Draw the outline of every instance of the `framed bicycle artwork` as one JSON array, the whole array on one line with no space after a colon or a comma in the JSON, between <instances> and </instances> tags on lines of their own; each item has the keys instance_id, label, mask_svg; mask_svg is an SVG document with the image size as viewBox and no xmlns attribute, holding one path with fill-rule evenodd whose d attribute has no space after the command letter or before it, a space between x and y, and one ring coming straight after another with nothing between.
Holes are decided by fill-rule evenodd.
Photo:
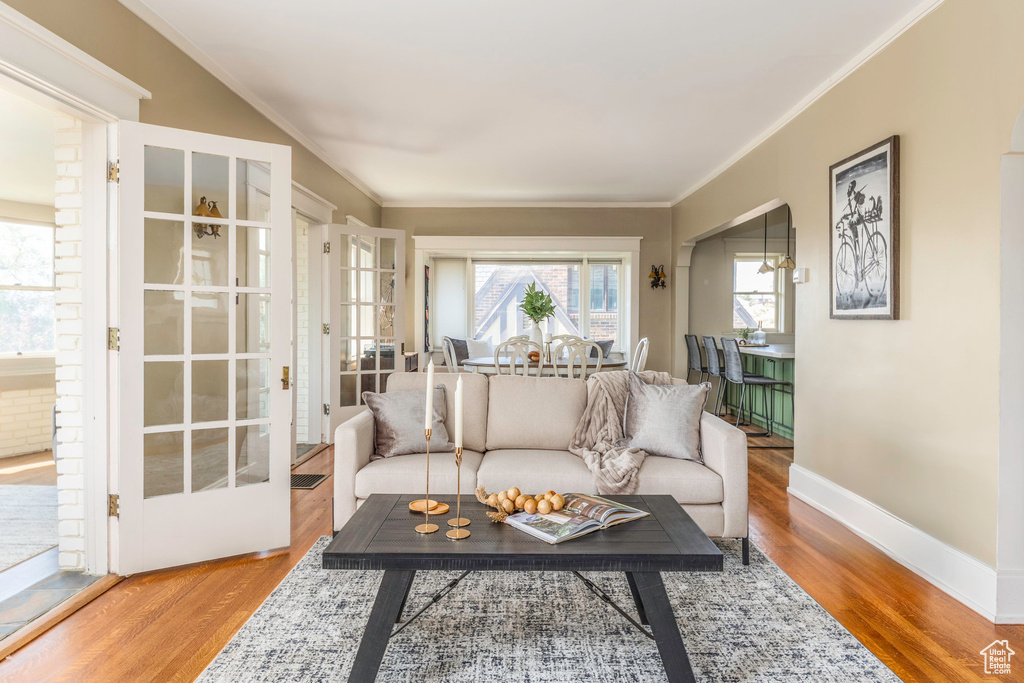
<instances>
[{"instance_id":1,"label":"framed bicycle artwork","mask_svg":"<svg viewBox=\"0 0 1024 683\"><path fill-rule=\"evenodd\" d=\"M874 319L899 320L899 136L892 136L830 167L830 317L836 319Z\"/></svg>"}]
</instances>

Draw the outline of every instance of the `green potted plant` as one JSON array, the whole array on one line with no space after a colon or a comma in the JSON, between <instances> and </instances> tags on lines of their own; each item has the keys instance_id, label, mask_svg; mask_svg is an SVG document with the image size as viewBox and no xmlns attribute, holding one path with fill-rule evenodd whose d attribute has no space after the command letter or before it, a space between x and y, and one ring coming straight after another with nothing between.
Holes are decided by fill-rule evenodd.
<instances>
[{"instance_id":1,"label":"green potted plant","mask_svg":"<svg viewBox=\"0 0 1024 683\"><path fill-rule=\"evenodd\" d=\"M535 281L526 287L520 308L533 323L533 328L531 332L531 339L537 343L543 345L543 334L540 327L541 322L554 315L555 307L551 296L538 288Z\"/></svg>"}]
</instances>

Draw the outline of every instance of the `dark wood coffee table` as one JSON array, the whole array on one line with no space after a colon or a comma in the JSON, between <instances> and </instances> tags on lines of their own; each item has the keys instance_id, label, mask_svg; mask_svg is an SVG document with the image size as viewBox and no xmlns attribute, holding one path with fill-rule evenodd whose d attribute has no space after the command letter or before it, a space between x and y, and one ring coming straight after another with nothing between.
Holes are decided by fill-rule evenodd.
<instances>
[{"instance_id":1,"label":"dark wood coffee table","mask_svg":"<svg viewBox=\"0 0 1024 683\"><path fill-rule=\"evenodd\" d=\"M412 528L423 516L410 513L407 506L417 495L371 495L337 534L322 555L324 569L385 570L349 679L361 682L375 680L394 625L400 619L416 571L581 571L625 572L641 624L649 625L670 682L695 681L694 675L660 573L664 571L722 571L723 554L671 496L611 496L616 500L649 512L650 516L553 546L506 525L492 523L485 515L487 508L471 498L463 497L461 514L471 520L471 537L455 541L444 536L446 518L454 516L455 496L434 497L451 505L451 513L436 520L442 529L434 534L420 535ZM602 592L581 576L590 589L610 602ZM611 603L635 624L635 620Z\"/></svg>"}]
</instances>

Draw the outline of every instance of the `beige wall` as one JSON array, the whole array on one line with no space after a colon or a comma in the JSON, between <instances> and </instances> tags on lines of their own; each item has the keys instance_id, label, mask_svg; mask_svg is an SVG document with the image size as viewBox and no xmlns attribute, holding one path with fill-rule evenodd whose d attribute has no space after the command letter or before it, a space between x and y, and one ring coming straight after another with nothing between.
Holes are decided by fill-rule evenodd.
<instances>
[{"instance_id":1,"label":"beige wall","mask_svg":"<svg viewBox=\"0 0 1024 683\"><path fill-rule=\"evenodd\" d=\"M791 204L800 242L799 266L810 268L809 283L797 287L796 463L864 497L928 533L993 566L996 560L1000 201L1000 155L1008 151L1011 128L1024 103L1024 55L1018 33L1024 22L1024 4L1011 0L949 0L722 175L673 208L673 238L676 245L777 197ZM902 321L832 321L828 315L828 166L892 134L901 135L901 303Z\"/></svg>"},{"instance_id":2,"label":"beige wall","mask_svg":"<svg viewBox=\"0 0 1024 683\"><path fill-rule=\"evenodd\" d=\"M651 341L647 369L670 371L671 349L671 287L654 291L648 286L646 277L652 263L665 265L671 279L673 275L670 266L670 210L655 208L619 209L585 208L398 208L384 207L382 227L406 230L407 236L407 302L414 302L407 307L406 326L406 348L416 348L412 343L415 310L413 265L414 245L412 239L413 235L438 235L471 236L475 235L524 236L544 235L559 236L641 236L640 336L648 336Z\"/></svg>"},{"instance_id":3,"label":"beige wall","mask_svg":"<svg viewBox=\"0 0 1024 683\"><path fill-rule=\"evenodd\" d=\"M5 0L12 7L150 91L153 99L141 102L140 117L141 122L216 134L288 145L292 147L292 176L294 180L337 205L336 221L343 222L348 213L371 225L380 224L380 208L377 204L263 116L168 41L115 0Z\"/></svg>"}]
</instances>

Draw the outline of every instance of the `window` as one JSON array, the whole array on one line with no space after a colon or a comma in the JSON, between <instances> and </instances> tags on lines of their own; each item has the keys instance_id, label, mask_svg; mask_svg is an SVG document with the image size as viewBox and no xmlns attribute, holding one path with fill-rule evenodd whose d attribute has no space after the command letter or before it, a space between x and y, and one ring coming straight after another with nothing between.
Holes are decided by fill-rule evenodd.
<instances>
[{"instance_id":1,"label":"window","mask_svg":"<svg viewBox=\"0 0 1024 683\"><path fill-rule=\"evenodd\" d=\"M569 260L490 261L473 260L472 337L497 343L512 336L530 333L532 325L519 308L525 288L533 282L552 297L556 310L546 329L553 334L573 334L600 340L614 340L617 347L624 346L618 303L619 279L622 271L620 262L590 263L584 258Z\"/></svg>"},{"instance_id":2,"label":"window","mask_svg":"<svg viewBox=\"0 0 1024 683\"><path fill-rule=\"evenodd\" d=\"M4 331L0 337L0 353L29 353L54 352L55 345L54 226L0 221L0 242L4 247L0 252L0 328Z\"/></svg>"},{"instance_id":3,"label":"window","mask_svg":"<svg viewBox=\"0 0 1024 683\"><path fill-rule=\"evenodd\" d=\"M777 266L781 256L777 254L769 254L767 260L776 270L763 274L758 272L763 260L763 255L742 254L734 258L733 311L733 328L737 330L746 328L757 329L759 322L764 331L777 331L779 327L779 314L781 307L781 292L779 271Z\"/></svg>"}]
</instances>

